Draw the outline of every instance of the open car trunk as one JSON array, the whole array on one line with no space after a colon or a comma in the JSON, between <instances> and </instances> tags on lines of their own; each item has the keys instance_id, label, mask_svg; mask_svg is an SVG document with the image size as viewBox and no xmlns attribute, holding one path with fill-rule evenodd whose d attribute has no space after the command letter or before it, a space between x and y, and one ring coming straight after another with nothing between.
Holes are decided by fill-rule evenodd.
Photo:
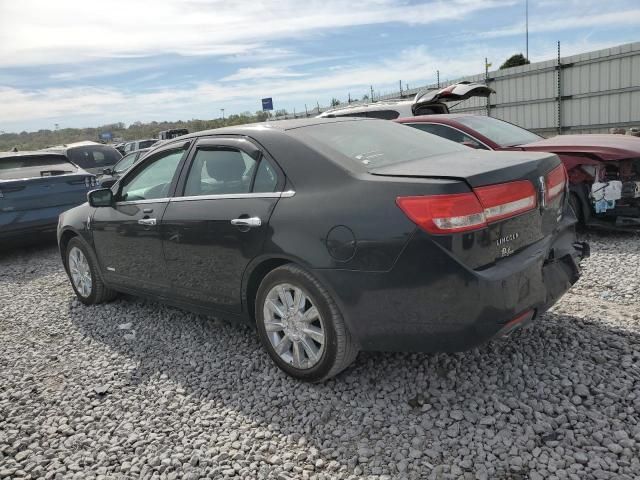
<instances>
[{"instance_id":1,"label":"open car trunk","mask_svg":"<svg viewBox=\"0 0 640 480\"><path fill-rule=\"evenodd\" d=\"M414 115L441 114L449 113L448 106L443 102L456 101L462 101L474 97L488 97L491 93L495 93L492 89L483 84L472 82L463 81L456 84L445 87L439 90L435 90L421 91L416 95L412 109Z\"/></svg>"}]
</instances>

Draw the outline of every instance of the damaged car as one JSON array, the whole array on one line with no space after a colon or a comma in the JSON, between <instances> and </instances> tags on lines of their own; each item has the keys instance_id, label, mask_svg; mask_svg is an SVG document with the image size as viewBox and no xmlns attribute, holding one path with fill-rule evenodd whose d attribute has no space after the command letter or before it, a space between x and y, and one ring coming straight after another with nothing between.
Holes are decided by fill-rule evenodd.
<instances>
[{"instance_id":1,"label":"damaged car","mask_svg":"<svg viewBox=\"0 0 640 480\"><path fill-rule=\"evenodd\" d=\"M396 121L476 149L489 150L507 150L555 153L560 157L567 171L570 191L569 201L581 223L587 226L623 230L638 230L640 226L640 138L613 134L586 134L560 135L550 138L545 138L513 124L488 116L469 114L444 114L440 115L401 118Z\"/></svg>"}]
</instances>

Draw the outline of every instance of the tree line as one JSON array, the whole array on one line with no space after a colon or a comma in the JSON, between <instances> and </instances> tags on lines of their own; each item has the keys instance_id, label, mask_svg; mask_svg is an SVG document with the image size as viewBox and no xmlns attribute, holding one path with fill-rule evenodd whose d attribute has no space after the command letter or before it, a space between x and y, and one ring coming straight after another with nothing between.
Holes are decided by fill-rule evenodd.
<instances>
[{"instance_id":1,"label":"tree line","mask_svg":"<svg viewBox=\"0 0 640 480\"><path fill-rule=\"evenodd\" d=\"M0 134L0 151L8 151L16 147L19 151L26 150L34 150L56 145L67 144L85 140L98 141L101 133L111 132L114 138L120 137L125 141L157 137L158 132L165 130L177 128L185 128L192 132L242 124L265 121L268 117L266 112L258 111L253 114L249 112L230 115L224 119L219 118L210 120L203 120L195 119L187 121L163 122L154 121L145 123L139 121L127 126L123 122L91 128L63 128L56 130L43 129L34 132L6 133Z\"/></svg>"}]
</instances>

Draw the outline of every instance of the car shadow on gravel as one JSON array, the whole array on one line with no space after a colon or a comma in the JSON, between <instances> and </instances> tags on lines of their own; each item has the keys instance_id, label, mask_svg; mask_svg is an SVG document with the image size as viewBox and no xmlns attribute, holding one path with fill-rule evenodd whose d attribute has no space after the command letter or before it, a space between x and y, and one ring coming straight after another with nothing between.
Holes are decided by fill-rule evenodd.
<instances>
[{"instance_id":1,"label":"car shadow on gravel","mask_svg":"<svg viewBox=\"0 0 640 480\"><path fill-rule=\"evenodd\" d=\"M319 450L343 451L342 457L367 455L377 448L407 450L408 438L420 436L419 449L423 450L414 460L436 465L460 447L459 437L499 436L505 441L534 435L534 446L574 441L568 417L574 416L584 423L597 423L602 410L636 424L640 419L640 407L632 391L638 379L640 333L608 325L594 313L589 319L549 312L531 327L514 333L509 339L492 342L465 353L448 354L361 353L353 366L336 378L319 385L303 384L290 378L276 368L260 345L252 328L189 313L154 303L125 297L107 305L85 307L70 299L69 313L74 326L85 336L105 345L128 363L136 365L110 381L109 394L126 396L131 390L143 387L160 395L173 388L180 388L191 401L208 404L210 408L231 409L264 427L294 438L302 436ZM383 446L371 440L372 429L385 437ZM520 472L526 474L526 464Z\"/></svg>"}]
</instances>

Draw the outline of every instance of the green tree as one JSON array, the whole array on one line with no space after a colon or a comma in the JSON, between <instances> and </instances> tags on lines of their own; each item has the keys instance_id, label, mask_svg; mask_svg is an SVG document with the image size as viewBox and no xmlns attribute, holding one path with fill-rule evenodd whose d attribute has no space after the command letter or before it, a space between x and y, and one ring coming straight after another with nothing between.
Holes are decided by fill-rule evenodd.
<instances>
[{"instance_id":1,"label":"green tree","mask_svg":"<svg viewBox=\"0 0 640 480\"><path fill-rule=\"evenodd\" d=\"M521 53L515 54L510 57L500 66L500 70L517 66L525 65L531 62Z\"/></svg>"},{"instance_id":2,"label":"green tree","mask_svg":"<svg viewBox=\"0 0 640 480\"><path fill-rule=\"evenodd\" d=\"M331 99L331 103L330 101L332 107L336 107L336 106L340 105L341 101L336 98L335 97Z\"/></svg>"}]
</instances>

